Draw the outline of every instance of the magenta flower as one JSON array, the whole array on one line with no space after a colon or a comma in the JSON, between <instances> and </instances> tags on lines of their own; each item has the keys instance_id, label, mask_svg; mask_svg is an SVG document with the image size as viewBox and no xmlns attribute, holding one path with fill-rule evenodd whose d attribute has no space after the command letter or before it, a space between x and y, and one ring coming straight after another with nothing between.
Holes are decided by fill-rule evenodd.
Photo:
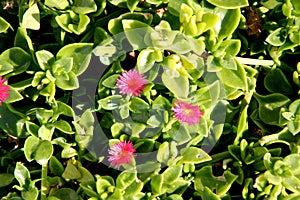
<instances>
[{"instance_id":1,"label":"magenta flower","mask_svg":"<svg viewBox=\"0 0 300 200\"><path fill-rule=\"evenodd\" d=\"M178 100L174 102L174 108L170 109L175 112L174 117L175 117L182 123L187 122L188 124L189 125L198 124L200 119L203 115L203 113L199 108L199 106L194 106L190 104Z\"/></svg>"},{"instance_id":2,"label":"magenta flower","mask_svg":"<svg viewBox=\"0 0 300 200\"><path fill-rule=\"evenodd\" d=\"M141 74L140 74L135 70L128 70L130 71L123 72L120 76L117 81L117 86L119 87L121 95L122 94L129 94L133 97L136 96L141 96L142 90L144 89L144 85L148 82L144 79L145 77Z\"/></svg>"},{"instance_id":3,"label":"magenta flower","mask_svg":"<svg viewBox=\"0 0 300 200\"><path fill-rule=\"evenodd\" d=\"M0 106L3 104L1 103L6 101L6 100L10 95L7 93L10 91L10 87L6 85L3 84L6 82L6 81L5 77L3 80L1 76L0 75Z\"/></svg>"},{"instance_id":4,"label":"magenta flower","mask_svg":"<svg viewBox=\"0 0 300 200\"><path fill-rule=\"evenodd\" d=\"M133 153L136 151L131 141L125 142L120 142L113 145L108 151L108 153L111 155L107 157L110 164L118 168L119 169L121 164L126 164L131 163L131 159L135 157L136 155Z\"/></svg>"}]
</instances>

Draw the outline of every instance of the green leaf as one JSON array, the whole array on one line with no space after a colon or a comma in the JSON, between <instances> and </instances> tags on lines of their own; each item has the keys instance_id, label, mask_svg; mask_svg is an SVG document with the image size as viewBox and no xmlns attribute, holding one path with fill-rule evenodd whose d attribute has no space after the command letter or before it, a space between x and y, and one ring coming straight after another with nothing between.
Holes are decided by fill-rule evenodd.
<instances>
[{"instance_id":1,"label":"green leaf","mask_svg":"<svg viewBox=\"0 0 300 200\"><path fill-rule=\"evenodd\" d=\"M166 200L184 200L180 195L176 194L171 194L173 195L168 196Z\"/></svg>"},{"instance_id":2,"label":"green leaf","mask_svg":"<svg viewBox=\"0 0 300 200\"><path fill-rule=\"evenodd\" d=\"M33 186L34 187L30 186L28 190L20 192L22 193L22 197L23 199L34 200L38 200L39 190L38 191L37 187Z\"/></svg>"},{"instance_id":3,"label":"green leaf","mask_svg":"<svg viewBox=\"0 0 300 200\"><path fill-rule=\"evenodd\" d=\"M221 26L215 26L215 30L217 31L218 35L218 40L220 41L230 36L235 30L238 26L240 21L241 12L240 9L229 9L231 10L224 9L220 8L222 7L217 7L216 9L215 7L215 12L219 17L221 21ZM224 5L222 0L222 4ZM228 0L226 1L230 1L232 0ZM235 3L235 5L239 5L237 4ZM240 0L236 0L239 1L240 3Z\"/></svg>"},{"instance_id":4,"label":"green leaf","mask_svg":"<svg viewBox=\"0 0 300 200\"><path fill-rule=\"evenodd\" d=\"M87 68L89 64L91 57L91 53L93 49L93 44L91 43L72 43L74 44L69 44L65 46L58 51L56 59L59 60L57 59L68 57L72 57L74 65L72 70L77 76L83 73Z\"/></svg>"},{"instance_id":5,"label":"green leaf","mask_svg":"<svg viewBox=\"0 0 300 200\"><path fill-rule=\"evenodd\" d=\"M59 15L55 17L55 19L58 25L64 30L71 33L73 32L69 29L68 24L71 24L72 22L72 20L70 14L66 13Z\"/></svg>"},{"instance_id":6,"label":"green leaf","mask_svg":"<svg viewBox=\"0 0 300 200\"><path fill-rule=\"evenodd\" d=\"M35 136L30 136L25 140L24 147L24 154L26 158L28 161L32 161L34 159L34 155L33 154L36 150L38 147L40 140Z\"/></svg>"},{"instance_id":7,"label":"green leaf","mask_svg":"<svg viewBox=\"0 0 300 200\"><path fill-rule=\"evenodd\" d=\"M295 193L298 193L298 195L300 191L299 187L300 189L300 181L297 177L293 176L285 178L282 179L282 185L288 189L289 190Z\"/></svg>"},{"instance_id":8,"label":"green leaf","mask_svg":"<svg viewBox=\"0 0 300 200\"><path fill-rule=\"evenodd\" d=\"M16 126L20 117L15 115L14 113L9 110L6 104L2 104L2 106L0 106L0 128L5 132L8 134L12 134L14 136L18 137L17 126Z\"/></svg>"},{"instance_id":9,"label":"green leaf","mask_svg":"<svg viewBox=\"0 0 300 200\"><path fill-rule=\"evenodd\" d=\"M64 90L73 90L78 88L79 86L79 82L77 78L77 75L73 72L72 71L67 74L68 77L67 78L63 77L57 77L56 82L55 81L56 86Z\"/></svg>"},{"instance_id":10,"label":"green leaf","mask_svg":"<svg viewBox=\"0 0 300 200\"><path fill-rule=\"evenodd\" d=\"M94 17L96 17L103 13L104 9L105 10L107 3L107 1L105 0L95 0L95 2L97 6L97 11L94 13L93 14Z\"/></svg>"},{"instance_id":11,"label":"green leaf","mask_svg":"<svg viewBox=\"0 0 300 200\"><path fill-rule=\"evenodd\" d=\"M192 138L186 126L181 126L181 125L177 123L178 124L173 125L171 129L169 131L170 138L178 143L178 145L181 145L187 142Z\"/></svg>"},{"instance_id":12,"label":"green leaf","mask_svg":"<svg viewBox=\"0 0 300 200\"><path fill-rule=\"evenodd\" d=\"M82 177L80 171L75 167L77 166L73 165L71 161L68 161L67 165L64 172L63 171L62 177L66 179L78 179Z\"/></svg>"},{"instance_id":13,"label":"green leaf","mask_svg":"<svg viewBox=\"0 0 300 200\"><path fill-rule=\"evenodd\" d=\"M146 50L143 50L139 53L137 61L137 69L139 72L139 73L143 74L147 72L153 68L155 62L162 62L163 58L163 56L161 52L157 50L148 49L144 49Z\"/></svg>"},{"instance_id":14,"label":"green leaf","mask_svg":"<svg viewBox=\"0 0 300 200\"><path fill-rule=\"evenodd\" d=\"M236 89L241 89L244 91L246 90L247 86L246 72L242 64L238 63L237 64L237 70L235 70L224 68L217 72L217 75L225 85L229 86Z\"/></svg>"},{"instance_id":15,"label":"green leaf","mask_svg":"<svg viewBox=\"0 0 300 200\"><path fill-rule=\"evenodd\" d=\"M218 48L217 52L220 51L225 53L224 58L231 58L235 56L239 53L241 46L241 41L236 39L229 39L231 40L226 40L223 42L221 44ZM231 67L226 67L229 68Z\"/></svg>"},{"instance_id":16,"label":"green leaf","mask_svg":"<svg viewBox=\"0 0 300 200\"><path fill-rule=\"evenodd\" d=\"M87 129L94 126L94 117L90 109L89 109L85 111L82 115L80 119L79 124L86 129Z\"/></svg>"},{"instance_id":17,"label":"green leaf","mask_svg":"<svg viewBox=\"0 0 300 200\"><path fill-rule=\"evenodd\" d=\"M248 1L246 0L206 0L210 3L218 7L224 8L226 9L230 9L241 8L247 6L248 6Z\"/></svg>"},{"instance_id":18,"label":"green leaf","mask_svg":"<svg viewBox=\"0 0 300 200\"><path fill-rule=\"evenodd\" d=\"M23 16L22 21L22 27L25 28L35 30L39 30L40 28L40 14L39 7L38 9L37 3L35 3L27 9Z\"/></svg>"},{"instance_id":19,"label":"green leaf","mask_svg":"<svg viewBox=\"0 0 300 200\"><path fill-rule=\"evenodd\" d=\"M120 95L111 95L113 96L109 96L103 99L100 99L98 102L99 105L99 109L104 108L102 109L109 110L113 110L119 107L123 101L123 97Z\"/></svg>"},{"instance_id":20,"label":"green leaf","mask_svg":"<svg viewBox=\"0 0 300 200\"><path fill-rule=\"evenodd\" d=\"M204 13L202 17L202 22L205 23L205 29L202 31L205 32L210 29L212 28L218 23L219 19L218 15L217 15L213 13Z\"/></svg>"},{"instance_id":21,"label":"green leaf","mask_svg":"<svg viewBox=\"0 0 300 200\"><path fill-rule=\"evenodd\" d=\"M137 140L137 141L135 145L135 149L136 147L137 152L141 153L152 152L154 148L154 140L152 139L141 139ZM146 166L148 165L146 164L145 164ZM140 166L139 166L140 168L142 167ZM143 127L145 126L140 126ZM151 167L150 165L149 167Z\"/></svg>"},{"instance_id":22,"label":"green leaf","mask_svg":"<svg viewBox=\"0 0 300 200\"><path fill-rule=\"evenodd\" d=\"M99 194L101 195L102 193L106 192L109 187L113 185L112 183L104 178L101 177L97 179L96 184L96 189L98 193Z\"/></svg>"},{"instance_id":23,"label":"green leaf","mask_svg":"<svg viewBox=\"0 0 300 200\"><path fill-rule=\"evenodd\" d=\"M27 51L31 51L34 52L34 49L31 38L28 35L27 30L26 28L18 27L16 35L14 41L14 45L15 47L19 47Z\"/></svg>"},{"instance_id":24,"label":"green leaf","mask_svg":"<svg viewBox=\"0 0 300 200\"><path fill-rule=\"evenodd\" d=\"M75 191L69 188L63 188L56 190L53 194L53 196L59 198L57 199L70 200L79 200L79 197Z\"/></svg>"},{"instance_id":25,"label":"green leaf","mask_svg":"<svg viewBox=\"0 0 300 200\"><path fill-rule=\"evenodd\" d=\"M254 96L257 101L258 101L259 105L259 117L264 123L272 125L279 125L279 113L281 108L290 103L290 99L283 95L284 94L276 93L264 96L254 93Z\"/></svg>"},{"instance_id":26,"label":"green leaf","mask_svg":"<svg viewBox=\"0 0 300 200\"><path fill-rule=\"evenodd\" d=\"M50 141L46 140L43 141L42 140L35 151L34 159L41 165L42 165L46 164L51 157L54 151L53 145L52 145Z\"/></svg>"},{"instance_id":27,"label":"green leaf","mask_svg":"<svg viewBox=\"0 0 300 200\"><path fill-rule=\"evenodd\" d=\"M37 108L36 111L36 116L40 123L42 124L46 124L48 121L53 115L53 110L49 110L42 108Z\"/></svg>"},{"instance_id":28,"label":"green leaf","mask_svg":"<svg viewBox=\"0 0 300 200\"><path fill-rule=\"evenodd\" d=\"M68 24L68 26L67 26L70 31L78 35L82 34L87 28L88 24L90 23L90 19L87 15L83 14L80 13L78 16L79 17L78 20L80 20L76 23L72 24Z\"/></svg>"},{"instance_id":29,"label":"green leaf","mask_svg":"<svg viewBox=\"0 0 300 200\"><path fill-rule=\"evenodd\" d=\"M197 50L192 48L197 48L201 47L200 45L193 41L194 38L181 34L177 31L170 28L165 27L166 25L170 26L168 22L164 21L162 21L159 25L155 27L157 31L150 33L151 47L152 46L156 47L154 48L163 49L167 49L182 55L192 51L192 50ZM150 43L150 42L147 41L147 43ZM166 23L161 23L164 22ZM161 57L156 57L159 58Z\"/></svg>"},{"instance_id":30,"label":"green leaf","mask_svg":"<svg viewBox=\"0 0 300 200\"><path fill-rule=\"evenodd\" d=\"M177 165L169 167L162 173L163 179L163 183L167 185L171 185L179 179L182 175L182 165Z\"/></svg>"},{"instance_id":31,"label":"green leaf","mask_svg":"<svg viewBox=\"0 0 300 200\"><path fill-rule=\"evenodd\" d=\"M50 69L51 65L54 63L55 59L54 55L50 52L46 50L41 50L36 52L36 57L38 62L41 69L45 71L49 69Z\"/></svg>"},{"instance_id":32,"label":"green leaf","mask_svg":"<svg viewBox=\"0 0 300 200\"><path fill-rule=\"evenodd\" d=\"M168 72L168 74L165 70L162 74L162 81L164 84L176 97L181 98L187 98L187 97L189 93L189 82L187 77L180 75L176 77L169 74L173 72Z\"/></svg>"},{"instance_id":33,"label":"green leaf","mask_svg":"<svg viewBox=\"0 0 300 200\"><path fill-rule=\"evenodd\" d=\"M133 196L140 199L141 198L145 196L145 194L141 192L143 188L144 185L142 181L133 181L131 185L130 186L126 188L125 192L124 199L129 199L133 198Z\"/></svg>"},{"instance_id":34,"label":"green leaf","mask_svg":"<svg viewBox=\"0 0 300 200\"><path fill-rule=\"evenodd\" d=\"M14 176L13 174L3 173L1 173L0 176L0 180L1 180L0 184L0 188L3 187L10 185L13 181L15 177Z\"/></svg>"},{"instance_id":35,"label":"green leaf","mask_svg":"<svg viewBox=\"0 0 300 200\"><path fill-rule=\"evenodd\" d=\"M6 75L7 74L13 71L14 69L14 67L9 63L5 61L0 61L0 76Z\"/></svg>"},{"instance_id":36,"label":"green leaf","mask_svg":"<svg viewBox=\"0 0 300 200\"><path fill-rule=\"evenodd\" d=\"M60 114L61 116L61 114L66 116L73 117L75 116L75 114L71 106L67 105L67 104L60 101L56 101L57 104L56 105L53 110L54 110L53 117L51 118L56 119L57 119Z\"/></svg>"},{"instance_id":37,"label":"green leaf","mask_svg":"<svg viewBox=\"0 0 300 200\"><path fill-rule=\"evenodd\" d=\"M59 120L54 123L55 128L56 128L61 131L68 134L73 134L74 132L73 133L72 128L68 122L64 120Z\"/></svg>"},{"instance_id":38,"label":"green leaf","mask_svg":"<svg viewBox=\"0 0 300 200\"><path fill-rule=\"evenodd\" d=\"M296 0L291 0L291 2L293 6L293 8L294 8L296 13L299 14L300 12L300 2Z\"/></svg>"},{"instance_id":39,"label":"green leaf","mask_svg":"<svg viewBox=\"0 0 300 200\"><path fill-rule=\"evenodd\" d=\"M186 22L190 22L190 20L194 13L193 9L188 5L184 3L182 3L180 7L180 14L179 18L181 23Z\"/></svg>"},{"instance_id":40,"label":"green leaf","mask_svg":"<svg viewBox=\"0 0 300 200\"><path fill-rule=\"evenodd\" d=\"M117 187L122 190L124 190L128 187L135 181L136 181L136 171L132 172L134 171L123 171L117 178L116 183L116 187Z\"/></svg>"},{"instance_id":41,"label":"green leaf","mask_svg":"<svg viewBox=\"0 0 300 200\"><path fill-rule=\"evenodd\" d=\"M289 110L293 113L292 120L288 122L287 126L290 132L294 135L298 134L300 131L300 100L298 100L294 101L289 107Z\"/></svg>"},{"instance_id":42,"label":"green leaf","mask_svg":"<svg viewBox=\"0 0 300 200\"><path fill-rule=\"evenodd\" d=\"M209 200L207 199L212 200L221 200L221 198L219 196L212 192L210 188L205 186L204 189L203 194L201 196L202 198L206 200L206 199Z\"/></svg>"},{"instance_id":43,"label":"green leaf","mask_svg":"<svg viewBox=\"0 0 300 200\"><path fill-rule=\"evenodd\" d=\"M271 70L266 76L264 80L264 84L267 90L273 93L281 93L285 95L289 95L293 94L293 89L291 85L288 80L284 74L281 69L277 68L273 69L271 69Z\"/></svg>"},{"instance_id":44,"label":"green leaf","mask_svg":"<svg viewBox=\"0 0 300 200\"><path fill-rule=\"evenodd\" d=\"M170 157L169 143L167 142L163 142L165 143L162 143L159 147L157 155L157 160L158 162L167 163Z\"/></svg>"},{"instance_id":45,"label":"green leaf","mask_svg":"<svg viewBox=\"0 0 300 200\"><path fill-rule=\"evenodd\" d=\"M220 81L214 81L214 82L208 85L209 86L204 86L197 90L195 96L200 105L204 106L207 109L209 109L211 106L216 104L218 99L219 99L220 95Z\"/></svg>"},{"instance_id":46,"label":"green leaf","mask_svg":"<svg viewBox=\"0 0 300 200\"><path fill-rule=\"evenodd\" d=\"M6 33L9 27L10 29L11 26L4 18L0 17L0 33Z\"/></svg>"},{"instance_id":47,"label":"green leaf","mask_svg":"<svg viewBox=\"0 0 300 200\"><path fill-rule=\"evenodd\" d=\"M56 90L55 84L54 82L50 82L47 86L40 91L40 94L44 96L48 96L49 98L49 102L51 102L54 98Z\"/></svg>"},{"instance_id":48,"label":"green leaf","mask_svg":"<svg viewBox=\"0 0 300 200\"><path fill-rule=\"evenodd\" d=\"M136 166L138 172L148 172L152 173L153 172L158 171L160 170L161 164L156 161L152 160L154 161L148 161L142 164ZM139 174L139 177L141 180L148 179L148 177L149 177L147 173L143 173L145 174L141 176Z\"/></svg>"},{"instance_id":49,"label":"green leaf","mask_svg":"<svg viewBox=\"0 0 300 200\"><path fill-rule=\"evenodd\" d=\"M291 154L287 156L283 159L283 161L288 167L289 165L289 168L293 174L294 175L296 176L300 174L300 155L296 154Z\"/></svg>"},{"instance_id":50,"label":"green leaf","mask_svg":"<svg viewBox=\"0 0 300 200\"><path fill-rule=\"evenodd\" d=\"M100 27L96 27L95 29L94 36L94 44L98 45L99 44L103 41L104 41L109 38L110 38L110 36L106 31L106 30Z\"/></svg>"},{"instance_id":51,"label":"green leaf","mask_svg":"<svg viewBox=\"0 0 300 200\"><path fill-rule=\"evenodd\" d=\"M54 0L45 0L45 5L52 8L56 8L62 10L66 9L69 5L69 4L68 0L62 0L58 1Z\"/></svg>"},{"instance_id":52,"label":"green leaf","mask_svg":"<svg viewBox=\"0 0 300 200\"><path fill-rule=\"evenodd\" d=\"M73 5L72 8L76 13L86 14L91 13L97 11L97 6L94 0L75 0Z\"/></svg>"},{"instance_id":53,"label":"green leaf","mask_svg":"<svg viewBox=\"0 0 300 200\"><path fill-rule=\"evenodd\" d=\"M19 101L23 99L23 97L16 89L11 86L10 87L9 96L6 100L6 103L11 103Z\"/></svg>"},{"instance_id":54,"label":"green leaf","mask_svg":"<svg viewBox=\"0 0 300 200\"><path fill-rule=\"evenodd\" d=\"M115 89L116 87L116 83L118 79L120 76L119 74L114 74L110 76L103 81L102 84L104 86L111 89Z\"/></svg>"},{"instance_id":55,"label":"green leaf","mask_svg":"<svg viewBox=\"0 0 300 200\"><path fill-rule=\"evenodd\" d=\"M213 174L212 170L212 166L206 166L195 172L195 189L199 192L203 192L205 189L205 187L209 188L216 191L216 194L221 196L225 194L230 188L233 183L237 178L238 176L233 174L229 171L225 171L223 175L221 176L215 177Z\"/></svg>"},{"instance_id":56,"label":"green leaf","mask_svg":"<svg viewBox=\"0 0 300 200\"><path fill-rule=\"evenodd\" d=\"M130 0L132 1L126 1L127 5L127 6L131 12L133 12L137 6L140 1L138 0Z\"/></svg>"},{"instance_id":57,"label":"green leaf","mask_svg":"<svg viewBox=\"0 0 300 200\"><path fill-rule=\"evenodd\" d=\"M109 198L106 199L108 200L123 199L124 197L124 191L120 190L119 188L115 188L115 189L111 195L110 194Z\"/></svg>"},{"instance_id":58,"label":"green leaf","mask_svg":"<svg viewBox=\"0 0 300 200\"><path fill-rule=\"evenodd\" d=\"M75 135L75 139L78 144L78 145L82 150L88 147L89 144L92 139L94 130L94 127L92 126L87 128L83 128L82 125L80 125L75 122L73 122L73 126L74 125L76 130Z\"/></svg>"},{"instance_id":59,"label":"green leaf","mask_svg":"<svg viewBox=\"0 0 300 200\"><path fill-rule=\"evenodd\" d=\"M111 34L116 35L118 36L117 37L116 39L123 35L124 34L124 30L123 25L122 26L124 20L131 20L142 23L135 28L143 28L143 27L147 24L151 24L153 18L152 15L145 15L144 13L140 13L137 12L133 13L125 13L121 15L117 18L112 18L114 19L109 20L108 25L108 29ZM130 27L132 28L132 32L137 31L139 30L134 30L134 27ZM117 35L117 34L121 33L121 35ZM150 30L150 27L147 28ZM133 25L135 24L134 22ZM144 48L146 47L145 45ZM146 24L142 24L144 23ZM143 29L139 29L141 30ZM144 33L146 33L145 31Z\"/></svg>"},{"instance_id":60,"label":"green leaf","mask_svg":"<svg viewBox=\"0 0 300 200\"><path fill-rule=\"evenodd\" d=\"M53 126L49 126L43 125L39 128L38 133L39 138L41 138L43 140L49 140L49 142L52 138L53 133L55 129Z\"/></svg>"},{"instance_id":61,"label":"green leaf","mask_svg":"<svg viewBox=\"0 0 300 200\"><path fill-rule=\"evenodd\" d=\"M40 82L41 84L43 79L46 75L46 73L41 71L37 71L39 72L35 72L34 76L31 82L32 87L36 87L40 85Z\"/></svg>"},{"instance_id":62,"label":"green leaf","mask_svg":"<svg viewBox=\"0 0 300 200\"><path fill-rule=\"evenodd\" d=\"M275 46L280 46L284 44L286 40L286 38L282 36L281 31L283 31L283 30L282 26L281 28L279 28L274 31L270 34L268 36L266 39L266 43L267 42L272 45Z\"/></svg>"},{"instance_id":63,"label":"green leaf","mask_svg":"<svg viewBox=\"0 0 300 200\"><path fill-rule=\"evenodd\" d=\"M61 157L64 158L70 158L78 155L78 153L74 148L70 147L65 147L61 152Z\"/></svg>"},{"instance_id":64,"label":"green leaf","mask_svg":"<svg viewBox=\"0 0 300 200\"><path fill-rule=\"evenodd\" d=\"M160 194L164 192L162 189L163 183L163 176L161 174L157 174L157 175L152 176L151 181L151 188L154 194Z\"/></svg>"},{"instance_id":65,"label":"green leaf","mask_svg":"<svg viewBox=\"0 0 300 200\"><path fill-rule=\"evenodd\" d=\"M182 41L186 41L184 36L180 35L178 31L173 31L168 21L162 20L159 24L154 27L155 31L148 31L148 32L145 38L145 41L147 45L157 47L157 49L166 49L171 48L169 49L176 52L177 49L179 54L180 50L182 52L186 52L190 49L186 50L188 47L189 49L189 44L185 45ZM175 40L177 34L178 36L177 40ZM156 58L159 59L159 57Z\"/></svg>"},{"instance_id":66,"label":"green leaf","mask_svg":"<svg viewBox=\"0 0 300 200\"><path fill-rule=\"evenodd\" d=\"M181 151L180 152L182 156L182 160L181 158L180 163L196 163L194 164L200 163L211 160L211 158L206 152L199 148L195 147L188 147L181 149Z\"/></svg>"},{"instance_id":67,"label":"green leaf","mask_svg":"<svg viewBox=\"0 0 300 200\"><path fill-rule=\"evenodd\" d=\"M189 184L190 186L190 182L189 180L185 180L182 178L172 184L171 185L167 185L163 187L166 188L166 192L170 194L174 193L177 190L183 190L188 187Z\"/></svg>"},{"instance_id":68,"label":"green leaf","mask_svg":"<svg viewBox=\"0 0 300 200\"><path fill-rule=\"evenodd\" d=\"M148 111L150 108L149 104L140 98L135 97L131 99L131 103L129 107L132 112L137 113L141 112Z\"/></svg>"},{"instance_id":69,"label":"green leaf","mask_svg":"<svg viewBox=\"0 0 300 200\"><path fill-rule=\"evenodd\" d=\"M135 20L128 19L124 19L122 22L123 28L126 36L131 45L134 49L139 49L144 48L147 46L144 41L144 38L147 33L152 31L152 29L148 24Z\"/></svg>"},{"instance_id":70,"label":"green leaf","mask_svg":"<svg viewBox=\"0 0 300 200\"><path fill-rule=\"evenodd\" d=\"M54 175L58 176L62 176L63 172L64 172L64 168L60 161L54 156L51 156L50 160L49 161L49 168Z\"/></svg>"},{"instance_id":71,"label":"green leaf","mask_svg":"<svg viewBox=\"0 0 300 200\"><path fill-rule=\"evenodd\" d=\"M17 162L14 172L14 176L17 180L19 183L21 187L29 187L29 183L31 182L30 175L29 171L28 170L21 162Z\"/></svg>"},{"instance_id":72,"label":"green leaf","mask_svg":"<svg viewBox=\"0 0 300 200\"><path fill-rule=\"evenodd\" d=\"M244 107L239 116L238 123L238 125L236 133L236 137L234 141L234 144L238 144L244 133L245 132L248 130L248 105Z\"/></svg>"},{"instance_id":73,"label":"green leaf","mask_svg":"<svg viewBox=\"0 0 300 200\"><path fill-rule=\"evenodd\" d=\"M265 7L269 9L273 9L279 5L283 4L282 3L276 0L265 0L267 1L262 1L261 4Z\"/></svg>"},{"instance_id":74,"label":"green leaf","mask_svg":"<svg viewBox=\"0 0 300 200\"><path fill-rule=\"evenodd\" d=\"M14 71L9 75L14 75L19 74L25 71L29 66L31 62L31 57L27 52L22 49L18 47L13 47L6 50L0 55L0 59L2 62L6 62L10 64L10 65L14 67Z\"/></svg>"},{"instance_id":75,"label":"green leaf","mask_svg":"<svg viewBox=\"0 0 300 200\"><path fill-rule=\"evenodd\" d=\"M93 182L94 180L94 178L92 174L85 168L81 166L79 166L78 169L81 174L81 178L77 179L78 181L82 183L83 182Z\"/></svg>"}]
</instances>

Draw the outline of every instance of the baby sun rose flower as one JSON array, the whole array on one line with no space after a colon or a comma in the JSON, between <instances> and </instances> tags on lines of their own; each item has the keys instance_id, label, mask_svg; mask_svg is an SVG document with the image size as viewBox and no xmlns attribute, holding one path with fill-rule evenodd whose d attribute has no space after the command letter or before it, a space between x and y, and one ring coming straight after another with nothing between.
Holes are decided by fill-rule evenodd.
<instances>
[{"instance_id":1,"label":"baby sun rose flower","mask_svg":"<svg viewBox=\"0 0 300 200\"><path fill-rule=\"evenodd\" d=\"M136 151L131 141L125 142L120 142L113 145L108 151L108 153L111 155L107 157L110 164L118 168L119 169L121 164L126 164L131 163L131 159L136 156L135 155L134 152Z\"/></svg>"},{"instance_id":2,"label":"baby sun rose flower","mask_svg":"<svg viewBox=\"0 0 300 200\"><path fill-rule=\"evenodd\" d=\"M132 97L137 96L141 96L142 91L144 88L144 86L147 82L148 81L144 79L145 77L141 74L140 74L135 70L132 69L132 70L127 71L122 73L118 79L117 81L117 85L120 90L120 93L123 94L130 94Z\"/></svg>"},{"instance_id":3,"label":"baby sun rose flower","mask_svg":"<svg viewBox=\"0 0 300 200\"><path fill-rule=\"evenodd\" d=\"M1 106L3 101L4 103L9 96L8 91L9 93L10 89L9 86L3 84L7 81L6 80L5 77L3 80L1 76L0 75L0 106Z\"/></svg>"},{"instance_id":4,"label":"baby sun rose flower","mask_svg":"<svg viewBox=\"0 0 300 200\"><path fill-rule=\"evenodd\" d=\"M174 117L178 119L181 123L187 122L188 124L189 125L198 124L200 119L203 115L203 113L199 108L199 106L194 106L185 102L176 100L174 103L174 108L170 109L175 112Z\"/></svg>"}]
</instances>

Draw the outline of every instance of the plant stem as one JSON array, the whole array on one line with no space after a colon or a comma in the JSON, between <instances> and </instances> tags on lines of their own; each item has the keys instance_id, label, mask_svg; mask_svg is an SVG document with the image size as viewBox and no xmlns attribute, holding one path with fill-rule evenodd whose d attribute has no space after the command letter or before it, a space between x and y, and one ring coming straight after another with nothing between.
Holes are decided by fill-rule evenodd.
<instances>
[{"instance_id":1,"label":"plant stem","mask_svg":"<svg viewBox=\"0 0 300 200\"><path fill-rule=\"evenodd\" d=\"M47 191L48 189L47 184L47 180L48 166L48 162L44 164L43 163L42 167L41 188L41 200L46 200Z\"/></svg>"},{"instance_id":2,"label":"plant stem","mask_svg":"<svg viewBox=\"0 0 300 200\"><path fill-rule=\"evenodd\" d=\"M250 58L236 57L234 58L242 64L249 65L255 65L266 66L270 66L274 65L274 61L272 60L263 60Z\"/></svg>"}]
</instances>

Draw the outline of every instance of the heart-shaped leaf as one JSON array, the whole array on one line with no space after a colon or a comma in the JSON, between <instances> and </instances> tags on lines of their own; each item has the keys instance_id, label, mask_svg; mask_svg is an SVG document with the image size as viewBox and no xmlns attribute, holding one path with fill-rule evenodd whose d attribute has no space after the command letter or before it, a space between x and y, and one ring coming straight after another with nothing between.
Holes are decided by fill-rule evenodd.
<instances>
[{"instance_id":1,"label":"heart-shaped leaf","mask_svg":"<svg viewBox=\"0 0 300 200\"><path fill-rule=\"evenodd\" d=\"M34 159L41 165L42 165L46 164L51 157L53 153L54 149L53 146L50 141L46 140L40 142L36 150L35 149Z\"/></svg>"},{"instance_id":2,"label":"heart-shaped leaf","mask_svg":"<svg viewBox=\"0 0 300 200\"><path fill-rule=\"evenodd\" d=\"M254 93L254 96L257 101L258 101L259 105L259 116L262 121L267 124L274 125L279 125L279 113L281 108L290 103L290 99L283 95L284 94L276 93L264 96Z\"/></svg>"},{"instance_id":3,"label":"heart-shaped leaf","mask_svg":"<svg viewBox=\"0 0 300 200\"><path fill-rule=\"evenodd\" d=\"M58 51L56 59L58 60L61 58L72 57L73 59L73 65L74 63L72 70L77 76L83 73L87 68L90 62L93 45L92 43L74 43L65 46L61 49Z\"/></svg>"},{"instance_id":4,"label":"heart-shaped leaf","mask_svg":"<svg viewBox=\"0 0 300 200\"><path fill-rule=\"evenodd\" d=\"M174 75L172 78L171 72L167 73L168 72L164 71L161 77L164 84L176 97L181 98L187 98L189 91L189 83L188 78L181 75L180 75L176 77Z\"/></svg>"},{"instance_id":5,"label":"heart-shaped leaf","mask_svg":"<svg viewBox=\"0 0 300 200\"><path fill-rule=\"evenodd\" d=\"M40 13L39 9L37 5L37 3L35 3L27 9L23 16L22 21L22 27L29 29L35 30L39 30L40 28Z\"/></svg>"}]
</instances>

